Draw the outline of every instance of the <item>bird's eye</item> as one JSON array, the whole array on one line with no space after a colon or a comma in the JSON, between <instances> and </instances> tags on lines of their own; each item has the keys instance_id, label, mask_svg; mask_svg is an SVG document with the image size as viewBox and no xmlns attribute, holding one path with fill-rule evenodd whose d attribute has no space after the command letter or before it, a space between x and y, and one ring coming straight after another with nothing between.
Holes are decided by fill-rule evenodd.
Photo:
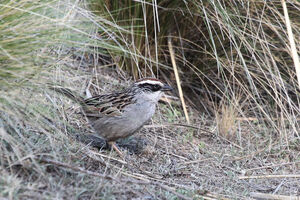
<instances>
[{"instance_id":1,"label":"bird's eye","mask_svg":"<svg viewBox=\"0 0 300 200\"><path fill-rule=\"evenodd\" d=\"M157 91L161 89L161 86L159 85L154 85L153 87L153 91Z\"/></svg>"}]
</instances>

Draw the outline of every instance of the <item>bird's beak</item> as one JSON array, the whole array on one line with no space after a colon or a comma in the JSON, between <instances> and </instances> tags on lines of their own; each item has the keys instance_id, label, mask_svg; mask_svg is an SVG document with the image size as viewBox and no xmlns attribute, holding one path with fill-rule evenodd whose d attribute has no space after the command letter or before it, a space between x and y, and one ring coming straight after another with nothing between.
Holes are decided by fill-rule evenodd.
<instances>
[{"instance_id":1,"label":"bird's beak","mask_svg":"<svg viewBox=\"0 0 300 200\"><path fill-rule=\"evenodd\" d=\"M166 84L161 88L161 91L170 91L174 89L170 86Z\"/></svg>"}]
</instances>

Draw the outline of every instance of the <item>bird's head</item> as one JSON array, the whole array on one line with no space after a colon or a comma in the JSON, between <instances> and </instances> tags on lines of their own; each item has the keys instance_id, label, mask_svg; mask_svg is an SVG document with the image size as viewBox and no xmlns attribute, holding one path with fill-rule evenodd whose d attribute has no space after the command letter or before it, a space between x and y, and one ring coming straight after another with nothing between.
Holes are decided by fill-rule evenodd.
<instances>
[{"instance_id":1,"label":"bird's head","mask_svg":"<svg viewBox=\"0 0 300 200\"><path fill-rule=\"evenodd\" d=\"M157 102L160 98L164 91L168 91L172 90L172 87L155 78L145 78L137 80L133 85L133 89L134 87L136 91L137 90L148 99Z\"/></svg>"}]
</instances>

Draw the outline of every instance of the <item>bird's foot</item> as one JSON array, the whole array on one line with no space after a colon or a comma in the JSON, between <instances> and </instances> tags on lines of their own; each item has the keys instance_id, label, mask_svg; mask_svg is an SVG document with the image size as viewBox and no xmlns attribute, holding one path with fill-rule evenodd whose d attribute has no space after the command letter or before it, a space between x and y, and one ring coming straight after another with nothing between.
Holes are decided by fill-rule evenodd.
<instances>
[{"instance_id":1,"label":"bird's foot","mask_svg":"<svg viewBox=\"0 0 300 200\"><path fill-rule=\"evenodd\" d=\"M119 149L114 141L112 142L108 142L110 146L111 144L111 146L117 153L121 158L124 158L124 155L123 154Z\"/></svg>"}]
</instances>

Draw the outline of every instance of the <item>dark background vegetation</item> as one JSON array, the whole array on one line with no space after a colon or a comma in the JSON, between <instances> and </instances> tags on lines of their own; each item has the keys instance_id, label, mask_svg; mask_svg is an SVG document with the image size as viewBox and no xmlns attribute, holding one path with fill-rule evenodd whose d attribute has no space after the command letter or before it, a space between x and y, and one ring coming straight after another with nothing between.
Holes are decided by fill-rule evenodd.
<instances>
[{"instance_id":1,"label":"dark background vegetation","mask_svg":"<svg viewBox=\"0 0 300 200\"><path fill-rule=\"evenodd\" d=\"M194 1L167 0L163 1L108 1L104 0L68 1L37 1L25 0L15 1L3 0L0 4L0 170L0 197L11 199L30 199L42 197L49 199L166 199L231 198L254 197L260 193L266 194L299 195L299 113L299 90L281 1L224 1L220 0ZM180 100L174 100L170 103L160 105L152 122L133 138L127 140L131 144L137 144L140 153L127 152L124 161L113 152L95 149L76 140L75 135L92 133L78 106L63 97L48 90L46 85L53 84L65 86L84 94L87 90L96 94L122 89L136 79L153 75L171 84L176 89L173 95L178 96L178 87L182 88L191 123L187 124ZM298 53L300 44L300 1L287 1L287 7ZM172 43L180 80L180 86L176 85L176 75L173 69L168 41Z\"/></svg>"}]
</instances>

